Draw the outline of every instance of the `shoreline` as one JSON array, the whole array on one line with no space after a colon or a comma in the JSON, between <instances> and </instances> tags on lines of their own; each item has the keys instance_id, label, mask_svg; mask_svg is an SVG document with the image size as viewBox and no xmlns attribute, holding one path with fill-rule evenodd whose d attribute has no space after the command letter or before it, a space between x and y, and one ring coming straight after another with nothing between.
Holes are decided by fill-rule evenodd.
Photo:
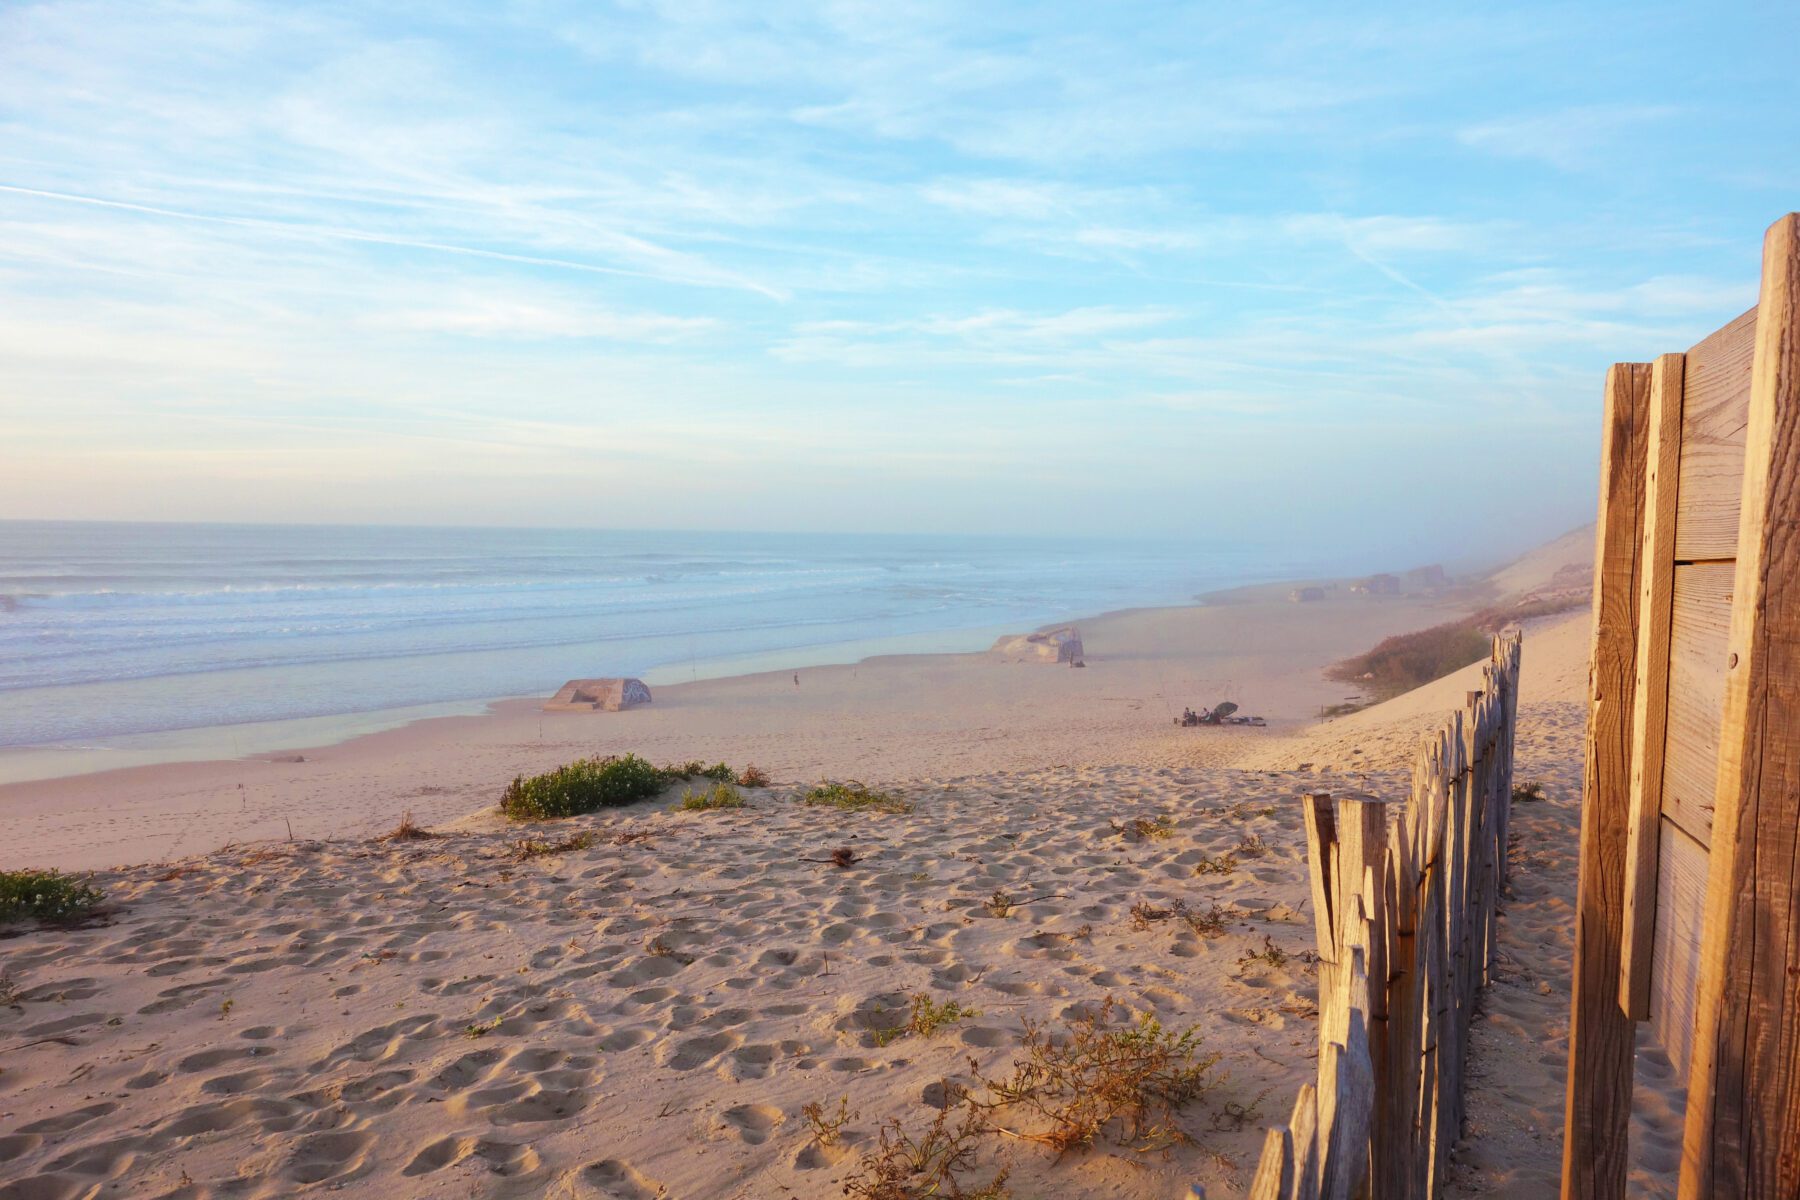
<instances>
[{"instance_id":1,"label":"shoreline","mask_svg":"<svg viewBox=\"0 0 1800 1200\"><path fill-rule=\"evenodd\" d=\"M234 843L385 833L408 810L421 822L477 820L509 779L587 755L634 751L661 761L722 760L739 767L755 762L783 781L808 782L831 776L887 780L987 773L1070 763L1217 764L1246 738L1272 736L1299 725L1345 689L1322 679L1322 668L1389 635L1433 624L1466 605L1432 598L1355 596L1340 588L1321 603L1291 604L1286 582L1229 589L1181 606L1126 609L1078 621L1088 645L1087 671L1005 661L984 651L874 655L848 663L806 668L763 671L657 686L654 704L622 713L542 713L542 696L491 700L478 713L433 716L374 732L233 758L187 759L0 784L0 804L12 833L0 864L77 870L186 857ZM1170 730L1175 713L1228 697L1269 720L1269 729Z\"/></svg>"},{"instance_id":2,"label":"shoreline","mask_svg":"<svg viewBox=\"0 0 1800 1200\"><path fill-rule=\"evenodd\" d=\"M517 702L543 702L545 696L517 694L455 699L271 720L159 730L100 739L95 745L48 743L0 748L0 788L146 767L251 760L323 750L356 740L434 720L492 715L499 706ZM1022 631L1013 626L983 626L941 631L890 635L653 667L637 676L655 691L673 687L829 667L853 667L898 656L983 656L998 638ZM1241 584L1195 595L1188 603L1137 605L1033 625L1023 633L1097 622L1136 613L1173 611L1235 603L1309 584L1343 585L1352 577ZM966 642L973 648L928 648L922 644L947 641ZM918 649L900 648L907 643L920 644Z\"/></svg>"}]
</instances>

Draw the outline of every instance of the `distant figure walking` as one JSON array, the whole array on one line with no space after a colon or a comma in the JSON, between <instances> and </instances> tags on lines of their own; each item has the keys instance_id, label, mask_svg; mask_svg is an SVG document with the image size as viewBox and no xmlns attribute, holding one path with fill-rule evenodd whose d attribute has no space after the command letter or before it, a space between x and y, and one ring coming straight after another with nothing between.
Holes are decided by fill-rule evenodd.
<instances>
[{"instance_id":1,"label":"distant figure walking","mask_svg":"<svg viewBox=\"0 0 1800 1200\"><path fill-rule=\"evenodd\" d=\"M800 685L800 681L797 672L793 677L794 684L797 689Z\"/></svg>"}]
</instances>

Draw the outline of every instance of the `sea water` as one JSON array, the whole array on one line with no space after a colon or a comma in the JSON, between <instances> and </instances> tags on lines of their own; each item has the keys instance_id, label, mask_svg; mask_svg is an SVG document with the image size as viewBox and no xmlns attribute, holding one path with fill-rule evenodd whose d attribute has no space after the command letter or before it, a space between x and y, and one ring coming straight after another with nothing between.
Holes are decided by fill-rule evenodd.
<instances>
[{"instance_id":1,"label":"sea water","mask_svg":"<svg viewBox=\"0 0 1800 1200\"><path fill-rule=\"evenodd\" d=\"M877 651L974 651L998 634L1124 607L1188 602L1200 590L1305 573L1305 564L1274 561L1257 548L1100 539L56 522L0 522L0 747L63 751L73 771L108 764L94 752L183 744L174 731L288 725L283 739L303 746L437 712L476 711L488 698L548 694L571 677L639 675L653 683L856 659ZM0 767L0 778L63 773L32 753L30 769Z\"/></svg>"}]
</instances>

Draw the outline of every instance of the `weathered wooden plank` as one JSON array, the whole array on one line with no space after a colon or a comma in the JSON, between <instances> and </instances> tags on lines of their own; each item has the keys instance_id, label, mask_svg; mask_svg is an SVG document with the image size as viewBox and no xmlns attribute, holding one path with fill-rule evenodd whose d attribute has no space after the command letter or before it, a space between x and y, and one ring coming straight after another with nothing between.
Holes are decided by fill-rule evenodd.
<instances>
[{"instance_id":1,"label":"weathered wooden plank","mask_svg":"<svg viewBox=\"0 0 1800 1200\"><path fill-rule=\"evenodd\" d=\"M1618 1000L1630 788L1640 551L1644 511L1650 365L1618 364L1609 371L1606 385L1596 557L1594 638L1591 658L1572 993L1562 1181L1564 1200L1620 1200L1624 1196L1634 1034Z\"/></svg>"},{"instance_id":2,"label":"weathered wooden plank","mask_svg":"<svg viewBox=\"0 0 1800 1200\"><path fill-rule=\"evenodd\" d=\"M1661 811L1704 845L1711 843L1720 729L1723 711L1732 591L1736 565L1727 561L1679 565L1676 569L1669 660L1668 714Z\"/></svg>"},{"instance_id":3,"label":"weathered wooden plank","mask_svg":"<svg viewBox=\"0 0 1800 1200\"><path fill-rule=\"evenodd\" d=\"M1675 1065L1678 1076L1685 1078L1691 1050L1708 866L1708 850L1666 817L1658 820L1661 844L1656 900L1655 935L1651 960L1654 965L1648 995L1648 1018L1659 1041Z\"/></svg>"},{"instance_id":4,"label":"weathered wooden plank","mask_svg":"<svg viewBox=\"0 0 1800 1200\"><path fill-rule=\"evenodd\" d=\"M1257 1171L1246 1200L1288 1200L1294 1193L1294 1158L1291 1132L1285 1127L1268 1129Z\"/></svg>"},{"instance_id":5,"label":"weathered wooden plank","mask_svg":"<svg viewBox=\"0 0 1800 1200\"><path fill-rule=\"evenodd\" d=\"M1329 1161L1321 1181L1321 1200L1351 1200L1352 1194L1364 1181L1368 1158L1370 1125L1375 1102L1365 1011L1352 1007L1346 1027L1346 1040L1341 1050L1336 1046L1336 1089L1328 1147ZM1346 965L1351 995L1367 995L1368 985L1361 948L1351 948ZM1321 1094L1325 1086L1325 1076L1321 1073Z\"/></svg>"},{"instance_id":6,"label":"weathered wooden plank","mask_svg":"<svg viewBox=\"0 0 1800 1200\"><path fill-rule=\"evenodd\" d=\"M1675 558L1681 562L1735 557L1756 317L1753 308L1691 348L1687 355L1680 474L1681 503L1676 526Z\"/></svg>"},{"instance_id":7,"label":"weathered wooden plank","mask_svg":"<svg viewBox=\"0 0 1800 1200\"><path fill-rule=\"evenodd\" d=\"M1675 569L1674 543L1677 508L1685 357L1678 354L1661 355L1653 366L1647 423L1646 472L1632 732L1632 755L1621 956L1620 1003L1628 1016L1639 1021L1648 1016L1651 953L1656 911L1657 854L1660 846L1664 753L1669 685L1670 629Z\"/></svg>"},{"instance_id":8,"label":"weathered wooden plank","mask_svg":"<svg viewBox=\"0 0 1800 1200\"><path fill-rule=\"evenodd\" d=\"M1294 1186L1292 1193L1294 1200L1318 1200L1318 1177L1320 1153L1317 1094L1315 1084L1302 1084L1290 1117L1289 1125L1294 1153Z\"/></svg>"},{"instance_id":9,"label":"weathered wooden plank","mask_svg":"<svg viewBox=\"0 0 1800 1200\"><path fill-rule=\"evenodd\" d=\"M1329 793L1304 796L1302 805L1308 848L1309 876L1316 944L1321 960L1336 962L1336 884L1333 873L1337 842L1335 810Z\"/></svg>"},{"instance_id":10,"label":"weathered wooden plank","mask_svg":"<svg viewBox=\"0 0 1800 1200\"><path fill-rule=\"evenodd\" d=\"M1718 1197L1772 1198L1800 1195L1800 618L1800 214L1789 214L1767 231L1757 321L1715 811L1679 1194L1685 1200Z\"/></svg>"}]
</instances>

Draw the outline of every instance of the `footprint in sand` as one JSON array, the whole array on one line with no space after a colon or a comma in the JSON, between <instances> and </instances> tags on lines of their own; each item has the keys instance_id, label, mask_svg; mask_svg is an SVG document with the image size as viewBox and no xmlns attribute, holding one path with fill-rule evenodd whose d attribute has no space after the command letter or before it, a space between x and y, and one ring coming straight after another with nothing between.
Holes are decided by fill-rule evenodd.
<instances>
[{"instance_id":1,"label":"footprint in sand","mask_svg":"<svg viewBox=\"0 0 1800 1200\"><path fill-rule=\"evenodd\" d=\"M766 1141L785 1118L781 1110L767 1104L748 1104L734 1107L721 1114L722 1124L740 1140L749 1145L759 1145Z\"/></svg>"},{"instance_id":2,"label":"footprint in sand","mask_svg":"<svg viewBox=\"0 0 1800 1200\"><path fill-rule=\"evenodd\" d=\"M666 1195L666 1190L661 1184L649 1179L629 1164L617 1159L607 1159L593 1163L577 1172L572 1181L587 1194L612 1200L655 1200Z\"/></svg>"}]
</instances>

